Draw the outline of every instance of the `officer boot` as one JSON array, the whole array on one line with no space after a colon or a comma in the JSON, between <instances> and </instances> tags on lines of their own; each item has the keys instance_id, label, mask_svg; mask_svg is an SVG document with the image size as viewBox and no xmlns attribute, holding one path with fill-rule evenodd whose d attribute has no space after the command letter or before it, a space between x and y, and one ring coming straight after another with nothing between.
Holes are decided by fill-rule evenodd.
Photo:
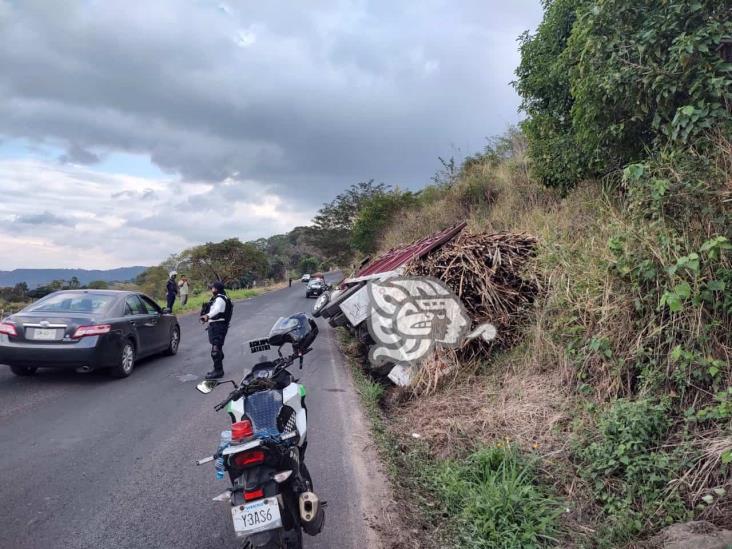
<instances>
[{"instance_id":1,"label":"officer boot","mask_svg":"<svg viewBox=\"0 0 732 549\"><path fill-rule=\"evenodd\" d=\"M218 379L224 377L224 372L222 368L218 369L214 365L214 369L206 374L205 379L211 380L214 379Z\"/></svg>"},{"instance_id":2,"label":"officer boot","mask_svg":"<svg viewBox=\"0 0 732 549\"><path fill-rule=\"evenodd\" d=\"M223 360L224 356L222 350L218 347L214 346L212 349L211 355L213 359L213 363L214 369L206 374L206 379L218 379L224 376L223 364Z\"/></svg>"}]
</instances>

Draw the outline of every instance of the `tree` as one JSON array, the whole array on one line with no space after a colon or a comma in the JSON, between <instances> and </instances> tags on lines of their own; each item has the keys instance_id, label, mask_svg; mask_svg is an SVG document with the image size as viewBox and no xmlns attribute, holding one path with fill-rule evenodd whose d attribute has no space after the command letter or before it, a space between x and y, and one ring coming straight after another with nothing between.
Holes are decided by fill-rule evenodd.
<instances>
[{"instance_id":1,"label":"tree","mask_svg":"<svg viewBox=\"0 0 732 549\"><path fill-rule=\"evenodd\" d=\"M386 193L389 187L382 183L374 184L373 180L352 185L347 191L338 195L332 202L323 205L313 220L313 225L308 232L309 241L327 258L338 264L346 264L354 254L351 245L351 233L358 214L363 205L373 197Z\"/></svg>"},{"instance_id":2,"label":"tree","mask_svg":"<svg viewBox=\"0 0 732 549\"><path fill-rule=\"evenodd\" d=\"M68 283L68 288L71 289L77 289L81 287L80 281L79 280L76 276L72 276L72 277Z\"/></svg>"},{"instance_id":3,"label":"tree","mask_svg":"<svg viewBox=\"0 0 732 549\"><path fill-rule=\"evenodd\" d=\"M91 281L88 285L89 290L90 289L108 289L109 285L107 281L101 280L94 280L96 281Z\"/></svg>"},{"instance_id":4,"label":"tree","mask_svg":"<svg viewBox=\"0 0 732 549\"><path fill-rule=\"evenodd\" d=\"M365 254L371 254L376 251L379 239L385 230L391 223L400 210L414 203L416 199L411 192L402 192L397 189L390 192L376 195L363 202L354 224L351 237L351 244L354 249Z\"/></svg>"},{"instance_id":5,"label":"tree","mask_svg":"<svg viewBox=\"0 0 732 549\"><path fill-rule=\"evenodd\" d=\"M29 290L28 286L26 282L22 282L15 284L12 294L16 299L21 300L25 300Z\"/></svg>"},{"instance_id":6,"label":"tree","mask_svg":"<svg viewBox=\"0 0 732 549\"><path fill-rule=\"evenodd\" d=\"M270 258L268 269L266 274L267 278L270 278L276 280L281 280L285 278L287 268L285 260L276 256L275 258Z\"/></svg>"},{"instance_id":7,"label":"tree","mask_svg":"<svg viewBox=\"0 0 732 549\"><path fill-rule=\"evenodd\" d=\"M306 257L301 260L299 267L300 272L304 274L307 273L312 273L317 271L319 267L321 262L317 259L313 257Z\"/></svg>"},{"instance_id":8,"label":"tree","mask_svg":"<svg viewBox=\"0 0 732 549\"><path fill-rule=\"evenodd\" d=\"M701 137L712 127L728 135L732 129L732 80L728 65L717 52L725 36L732 34L728 3L715 0L684 1L627 0L607 0L600 2L585 0L545 0L544 18L534 35L525 34L520 37L521 60L515 86L522 99L522 108L529 116L521 125L528 139L534 174L546 184L566 190L581 178L601 176L643 158L649 148L683 148L690 144L703 153L706 140Z\"/></svg>"},{"instance_id":9,"label":"tree","mask_svg":"<svg viewBox=\"0 0 732 549\"><path fill-rule=\"evenodd\" d=\"M535 34L524 33L519 37L521 61L516 73L518 78L514 85L522 100L521 107L529 117L520 125L529 141L534 174L547 185L567 189L583 176L582 165L578 156L570 113L573 102L570 83L567 77L569 71L568 60L562 56L574 24L578 7L585 0L556 0L545 3L545 15Z\"/></svg>"},{"instance_id":10,"label":"tree","mask_svg":"<svg viewBox=\"0 0 732 549\"><path fill-rule=\"evenodd\" d=\"M257 278L261 278L266 274L268 267L267 257L265 253L252 243L243 243L237 238L231 238L218 243L207 243L190 249L190 271L200 281L212 281L219 280L225 283L241 279L247 275L251 275Z\"/></svg>"},{"instance_id":11,"label":"tree","mask_svg":"<svg viewBox=\"0 0 732 549\"><path fill-rule=\"evenodd\" d=\"M55 291L67 288L67 282L64 280L54 280L47 285L53 291Z\"/></svg>"},{"instance_id":12,"label":"tree","mask_svg":"<svg viewBox=\"0 0 732 549\"><path fill-rule=\"evenodd\" d=\"M166 293L166 283L169 277L167 268L160 266L155 266L149 268L144 271L136 278L135 282L142 292L157 299L161 299L165 297Z\"/></svg>"}]
</instances>

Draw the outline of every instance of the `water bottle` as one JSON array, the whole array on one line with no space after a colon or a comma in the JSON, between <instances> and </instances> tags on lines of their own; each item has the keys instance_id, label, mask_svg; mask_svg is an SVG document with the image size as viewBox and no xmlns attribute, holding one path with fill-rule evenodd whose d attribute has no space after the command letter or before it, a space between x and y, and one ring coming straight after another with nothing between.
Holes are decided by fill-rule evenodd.
<instances>
[{"instance_id":1,"label":"water bottle","mask_svg":"<svg viewBox=\"0 0 732 549\"><path fill-rule=\"evenodd\" d=\"M220 442L217 453L219 454L226 448L230 445L231 441L231 430L226 430L221 432ZM218 456L215 461L216 477L217 481L218 480L224 479L225 475L224 460L223 456Z\"/></svg>"}]
</instances>

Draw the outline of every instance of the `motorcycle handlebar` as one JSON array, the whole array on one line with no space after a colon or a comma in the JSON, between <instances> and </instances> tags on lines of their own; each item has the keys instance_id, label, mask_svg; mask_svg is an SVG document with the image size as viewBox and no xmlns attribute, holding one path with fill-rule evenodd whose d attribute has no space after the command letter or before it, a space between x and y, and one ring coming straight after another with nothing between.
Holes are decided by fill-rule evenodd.
<instances>
[{"instance_id":1,"label":"motorcycle handlebar","mask_svg":"<svg viewBox=\"0 0 732 549\"><path fill-rule=\"evenodd\" d=\"M226 399L215 406L214 408L217 412L221 410L231 401L239 398L246 393L246 385L242 385L230 393ZM294 353L287 357L281 357L281 367L285 368L293 364L296 359L300 358L312 350L312 348L308 348L300 354Z\"/></svg>"},{"instance_id":2,"label":"motorcycle handlebar","mask_svg":"<svg viewBox=\"0 0 732 549\"><path fill-rule=\"evenodd\" d=\"M224 408L230 401L238 399L243 393L241 392L241 388L237 388L228 395L227 399L226 399L215 406L214 408L217 412Z\"/></svg>"}]
</instances>

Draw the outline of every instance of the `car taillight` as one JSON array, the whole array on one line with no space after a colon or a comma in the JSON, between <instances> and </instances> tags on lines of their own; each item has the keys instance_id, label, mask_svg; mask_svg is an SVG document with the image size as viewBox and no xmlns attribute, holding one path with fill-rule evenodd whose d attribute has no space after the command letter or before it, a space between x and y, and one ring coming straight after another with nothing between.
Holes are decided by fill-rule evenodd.
<instances>
[{"instance_id":1,"label":"car taillight","mask_svg":"<svg viewBox=\"0 0 732 549\"><path fill-rule=\"evenodd\" d=\"M111 325L107 324L100 324L102 325L82 326L77 328L72 337L75 338L81 338L87 336L91 336L107 334L111 331Z\"/></svg>"},{"instance_id":2,"label":"car taillight","mask_svg":"<svg viewBox=\"0 0 732 549\"><path fill-rule=\"evenodd\" d=\"M17 336L15 325L8 323L0 323L0 334L4 334L10 336Z\"/></svg>"},{"instance_id":3,"label":"car taillight","mask_svg":"<svg viewBox=\"0 0 732 549\"><path fill-rule=\"evenodd\" d=\"M259 489L244 492L244 500L246 501L250 501L264 497L264 492L262 488L257 488Z\"/></svg>"},{"instance_id":4,"label":"car taillight","mask_svg":"<svg viewBox=\"0 0 732 549\"><path fill-rule=\"evenodd\" d=\"M247 419L241 421L233 423L231 429L231 437L233 442L240 442L249 437L254 436L253 427L251 421Z\"/></svg>"},{"instance_id":5,"label":"car taillight","mask_svg":"<svg viewBox=\"0 0 732 549\"><path fill-rule=\"evenodd\" d=\"M233 455L233 462L236 466L241 468L263 463L265 459L265 452L261 450L255 450L251 451L243 452Z\"/></svg>"}]
</instances>

